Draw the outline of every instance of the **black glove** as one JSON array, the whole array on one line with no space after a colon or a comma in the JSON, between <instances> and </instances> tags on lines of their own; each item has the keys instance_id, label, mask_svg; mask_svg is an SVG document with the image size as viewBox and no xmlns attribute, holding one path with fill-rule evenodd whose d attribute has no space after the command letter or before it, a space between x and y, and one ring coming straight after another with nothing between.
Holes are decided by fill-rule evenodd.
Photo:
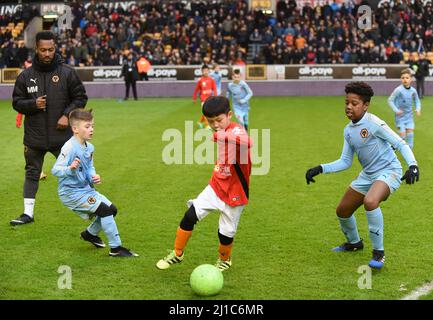
<instances>
[{"instance_id":1,"label":"black glove","mask_svg":"<svg viewBox=\"0 0 433 320\"><path fill-rule=\"evenodd\" d=\"M317 166L308 170L307 170L306 174L306 178L307 184L310 184L310 182L315 182L315 179L314 181L313 177L323 172L323 170L321 166Z\"/></svg>"},{"instance_id":2,"label":"black glove","mask_svg":"<svg viewBox=\"0 0 433 320\"><path fill-rule=\"evenodd\" d=\"M406 183L409 184L414 184L415 180L418 181L419 181L419 170L417 166L415 165L411 165L407 171L405 173L401 179L401 181L406 180Z\"/></svg>"}]
</instances>

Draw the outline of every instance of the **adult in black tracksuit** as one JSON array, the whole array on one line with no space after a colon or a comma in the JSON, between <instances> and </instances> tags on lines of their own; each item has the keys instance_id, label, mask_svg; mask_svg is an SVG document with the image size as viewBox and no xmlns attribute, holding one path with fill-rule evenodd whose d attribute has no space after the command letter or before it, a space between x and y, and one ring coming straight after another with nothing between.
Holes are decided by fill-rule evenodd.
<instances>
[{"instance_id":1,"label":"adult in black tracksuit","mask_svg":"<svg viewBox=\"0 0 433 320\"><path fill-rule=\"evenodd\" d=\"M424 99L423 98L425 94L425 77L429 75L429 67L430 63L428 59L425 58L425 54L423 52L419 54L419 59L417 62L418 67L417 70L415 74L416 82L416 87L418 95L420 99Z\"/></svg>"},{"instance_id":2,"label":"adult in black tracksuit","mask_svg":"<svg viewBox=\"0 0 433 320\"><path fill-rule=\"evenodd\" d=\"M13 109L25 115L24 128L24 155L26 164L25 168L24 197L24 214L11 221L11 225L18 225L33 222L33 213L36 195L45 154L50 151L57 159L63 144L73 135L68 123L68 115L73 109L86 107L87 97L85 89L75 70L71 67L64 64L60 55L56 54L55 36L51 32L43 31L36 35L36 51L33 65L21 73L16 80L13 93Z\"/></svg>"},{"instance_id":3,"label":"adult in black tracksuit","mask_svg":"<svg viewBox=\"0 0 433 320\"><path fill-rule=\"evenodd\" d=\"M137 96L136 81L139 79L138 70L135 59L134 59L132 54L130 53L128 56L127 60L125 60L122 69L122 76L124 77L126 89L125 96L125 100L128 100L129 96L129 92L130 86L132 86L133 96L134 94L134 99L137 100Z\"/></svg>"}]
</instances>

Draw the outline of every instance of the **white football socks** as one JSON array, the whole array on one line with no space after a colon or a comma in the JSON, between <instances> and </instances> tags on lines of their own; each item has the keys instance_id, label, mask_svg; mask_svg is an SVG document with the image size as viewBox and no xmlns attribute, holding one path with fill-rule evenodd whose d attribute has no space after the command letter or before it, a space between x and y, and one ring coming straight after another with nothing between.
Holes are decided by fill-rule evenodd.
<instances>
[{"instance_id":1,"label":"white football socks","mask_svg":"<svg viewBox=\"0 0 433 320\"><path fill-rule=\"evenodd\" d=\"M27 216L33 217L34 213L35 199L29 198L24 198L24 214L29 215Z\"/></svg>"}]
</instances>

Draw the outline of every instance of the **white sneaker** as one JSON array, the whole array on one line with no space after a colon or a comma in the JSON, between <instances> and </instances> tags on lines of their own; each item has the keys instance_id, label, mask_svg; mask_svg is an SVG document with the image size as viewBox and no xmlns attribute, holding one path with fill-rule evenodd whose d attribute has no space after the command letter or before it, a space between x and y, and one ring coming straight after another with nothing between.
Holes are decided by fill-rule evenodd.
<instances>
[{"instance_id":1,"label":"white sneaker","mask_svg":"<svg viewBox=\"0 0 433 320\"><path fill-rule=\"evenodd\" d=\"M173 264L180 263L184 258L184 253L180 256L176 256L175 251L176 250L173 250L165 257L157 262L156 266L157 268L162 270L167 269Z\"/></svg>"},{"instance_id":2,"label":"white sneaker","mask_svg":"<svg viewBox=\"0 0 433 320\"><path fill-rule=\"evenodd\" d=\"M228 270L232 265L232 262L230 257L228 260L224 260L218 259L215 265L215 267L216 267L223 272L224 271Z\"/></svg>"}]
</instances>

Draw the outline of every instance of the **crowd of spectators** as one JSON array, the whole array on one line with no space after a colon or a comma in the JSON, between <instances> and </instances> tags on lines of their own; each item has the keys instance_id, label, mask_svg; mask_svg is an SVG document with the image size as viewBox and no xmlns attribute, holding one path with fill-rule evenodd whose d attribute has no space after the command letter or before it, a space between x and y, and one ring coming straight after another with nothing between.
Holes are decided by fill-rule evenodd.
<instances>
[{"instance_id":1,"label":"crowd of spectators","mask_svg":"<svg viewBox=\"0 0 433 320\"><path fill-rule=\"evenodd\" d=\"M295 6L295 1L278 1L276 22L272 25L265 26L264 34L268 35L264 52L266 63L281 63L285 64L300 63L312 64L333 63L400 63L409 57L412 52L427 52L432 51L433 41L433 13L431 1L415 0L404 0L382 1L379 7L374 9L370 27L360 28L358 22L365 23L356 13L362 2L357 5L339 5L335 3L312 7L307 3L300 12Z\"/></svg>"},{"instance_id":2,"label":"crowd of spectators","mask_svg":"<svg viewBox=\"0 0 433 320\"><path fill-rule=\"evenodd\" d=\"M144 56L154 65L186 65L207 63L232 64L245 64L248 58L253 63L280 64L370 63L400 63L407 59L405 52L428 52L433 50L433 11L431 2L423 0L403 0L383 1L380 7L374 10L371 28L359 28L356 14L359 4L349 1L338 4L331 2L313 7L308 4L300 8L295 0L283 0L277 2L276 12L272 15L250 9L246 0L227 0L223 1L150 1L138 2L125 10L122 6L108 6L100 2L92 1L86 4L76 1L70 3L73 15L72 29L59 32L55 23L52 28L58 35L58 51L70 65L81 66L119 65L127 54L132 52L139 56ZM0 66L14 67L23 63L30 53L21 40L13 38L3 27L9 23L28 19L28 10L24 15L24 11L12 17L0 17Z\"/></svg>"}]
</instances>

